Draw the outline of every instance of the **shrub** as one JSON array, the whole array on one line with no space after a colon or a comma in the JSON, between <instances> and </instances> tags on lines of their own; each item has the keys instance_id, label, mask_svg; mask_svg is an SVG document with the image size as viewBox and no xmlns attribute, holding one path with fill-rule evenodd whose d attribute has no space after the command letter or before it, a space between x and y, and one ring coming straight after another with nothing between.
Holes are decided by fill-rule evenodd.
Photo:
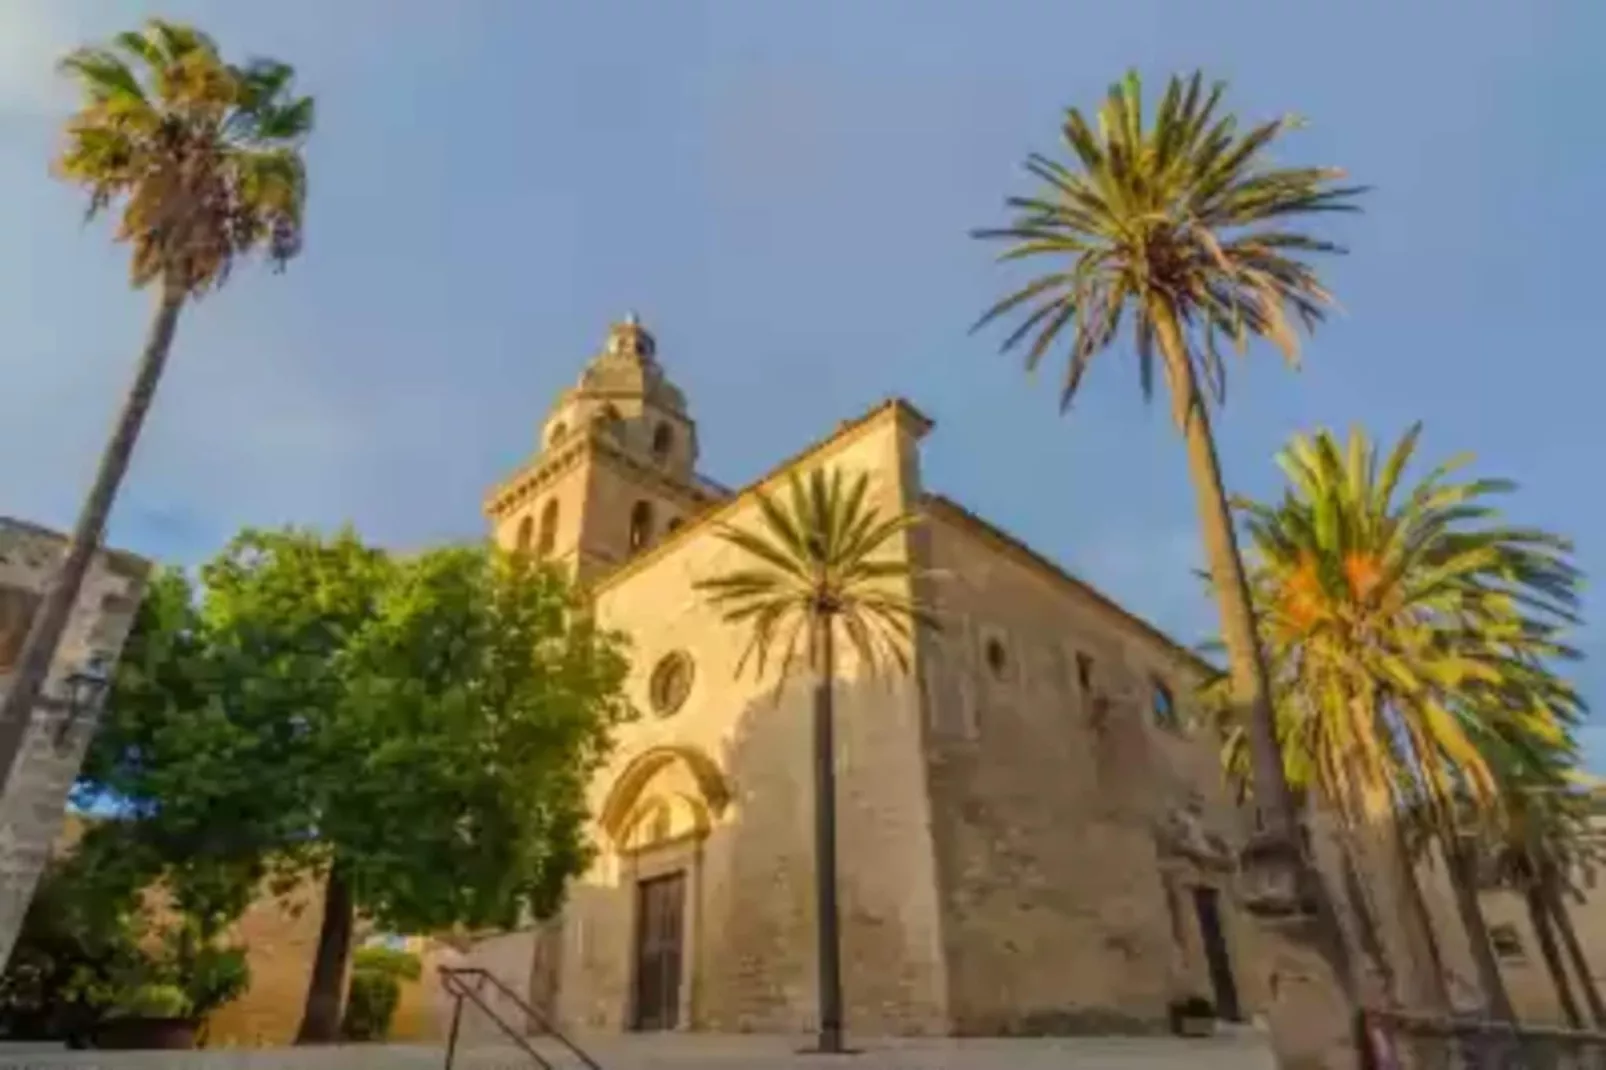
<instances>
[{"instance_id":1,"label":"shrub","mask_svg":"<svg viewBox=\"0 0 1606 1070\"><path fill-rule=\"evenodd\" d=\"M422 965L418 956L404 950L380 946L363 947L355 952L353 963L353 972L382 972L401 981L416 981L421 977Z\"/></svg>"},{"instance_id":2,"label":"shrub","mask_svg":"<svg viewBox=\"0 0 1606 1070\"><path fill-rule=\"evenodd\" d=\"M351 977L341 1032L345 1039L355 1041L377 1041L387 1038L400 997L401 983L395 975L382 969L355 969Z\"/></svg>"},{"instance_id":3,"label":"shrub","mask_svg":"<svg viewBox=\"0 0 1606 1070\"><path fill-rule=\"evenodd\" d=\"M183 989L176 985L159 983L149 983L135 986L120 995L114 1004L113 1015L119 1017L144 1018L182 1018L190 1016L194 1007Z\"/></svg>"},{"instance_id":4,"label":"shrub","mask_svg":"<svg viewBox=\"0 0 1606 1070\"><path fill-rule=\"evenodd\" d=\"M244 947L226 947L204 946L191 954L182 964L181 980L195 1017L204 1017L240 997L249 987L251 977Z\"/></svg>"}]
</instances>

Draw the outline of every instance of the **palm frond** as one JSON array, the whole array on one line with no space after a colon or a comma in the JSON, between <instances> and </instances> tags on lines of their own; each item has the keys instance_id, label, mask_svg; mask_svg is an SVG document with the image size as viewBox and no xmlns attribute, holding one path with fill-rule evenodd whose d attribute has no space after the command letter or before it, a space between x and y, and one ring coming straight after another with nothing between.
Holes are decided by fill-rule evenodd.
<instances>
[{"instance_id":1,"label":"palm frond","mask_svg":"<svg viewBox=\"0 0 1606 1070\"><path fill-rule=\"evenodd\" d=\"M308 180L300 149L314 122L313 99L293 94L294 69L274 60L254 60L241 67L224 63L213 40L194 27L153 18L138 31L118 34L108 47L79 48L63 59L59 67L80 86L84 105L68 120L64 145L55 163L58 176L82 186L89 196L88 215L119 205L117 239L132 245L131 279L138 287L157 280L194 296L225 282L236 260L260 251L277 268L300 252Z\"/></svg>"},{"instance_id":2,"label":"palm frond","mask_svg":"<svg viewBox=\"0 0 1606 1070\"><path fill-rule=\"evenodd\" d=\"M775 660L771 655L780 648L778 697L818 623L837 630L871 675L889 666L908 673L915 629L937 627L933 616L914 594L915 583L929 577L901 552L897 540L920 521L913 511L888 515L873 504L868 473L848 474L840 468L824 468L789 475L783 494L757 493L757 526L725 525L716 535L738 555L741 565L697 580L693 585L728 625L748 629L748 644L737 670L739 674L751 666L761 678Z\"/></svg>"},{"instance_id":3,"label":"palm frond","mask_svg":"<svg viewBox=\"0 0 1606 1070\"><path fill-rule=\"evenodd\" d=\"M1092 122L1076 107L1068 110L1060 133L1070 164L1033 153L1024 168L1038 188L1032 195L1008 198L1009 224L972 231L974 238L1001 243L1000 261L1044 261L1048 269L989 306L972 330L1019 312L1020 320L1001 343L1006 353L1026 342L1026 366L1033 369L1056 346L1064 351L1067 369L1061 392L1061 408L1071 405L1093 356L1111 346L1129 321L1145 397L1153 393L1154 324L1178 324L1180 351L1160 354L1187 365L1170 373L1174 393L1200 378L1218 403L1226 397L1226 369L1216 345L1219 335L1244 352L1251 335L1271 340L1292 363L1300 351L1295 322L1309 332L1322 320L1333 301L1306 258L1343 253L1340 245L1286 228L1292 217L1353 210L1363 187L1340 185L1344 173L1334 168L1281 168L1268 161L1272 144L1300 124L1286 116L1240 131L1234 117L1217 115L1225 84L1206 87L1202 73L1170 80L1151 119L1146 118L1140 80L1132 73L1111 87ZM1192 401L1192 395L1173 399L1180 415Z\"/></svg>"}]
</instances>

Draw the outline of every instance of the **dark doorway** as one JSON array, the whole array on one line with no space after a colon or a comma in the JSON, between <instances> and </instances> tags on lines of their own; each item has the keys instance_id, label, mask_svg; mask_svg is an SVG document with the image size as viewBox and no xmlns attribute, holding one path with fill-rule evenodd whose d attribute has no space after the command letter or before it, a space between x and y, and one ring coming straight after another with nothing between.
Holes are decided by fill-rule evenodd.
<instances>
[{"instance_id":1,"label":"dark doorway","mask_svg":"<svg viewBox=\"0 0 1606 1070\"><path fill-rule=\"evenodd\" d=\"M1233 1021L1242 1021L1239 997L1221 922L1219 892L1213 888L1200 886L1193 889L1194 902L1199 922L1203 949L1205 953L1214 994L1217 1018Z\"/></svg>"},{"instance_id":2,"label":"dark doorway","mask_svg":"<svg viewBox=\"0 0 1606 1070\"><path fill-rule=\"evenodd\" d=\"M637 887L634 1016L633 1028L644 1031L671 1030L678 1026L682 966L685 872L675 873L640 882Z\"/></svg>"}]
</instances>

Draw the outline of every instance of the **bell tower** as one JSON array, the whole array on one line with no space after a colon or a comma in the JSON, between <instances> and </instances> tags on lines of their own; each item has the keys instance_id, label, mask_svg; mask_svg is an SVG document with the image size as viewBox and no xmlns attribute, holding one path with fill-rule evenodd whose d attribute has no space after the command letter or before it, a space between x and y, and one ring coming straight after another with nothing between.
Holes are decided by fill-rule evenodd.
<instances>
[{"instance_id":1,"label":"bell tower","mask_svg":"<svg viewBox=\"0 0 1606 1070\"><path fill-rule=\"evenodd\" d=\"M694 474L698 453L695 423L688 414L684 396L666 377L657 359L657 341L634 313L610 327L602 350L587 364L576 384L559 395L543 422L534 455L510 478L492 490L484 506L495 540L505 548L523 550L567 564L583 583L661 541L691 515L724 495Z\"/></svg>"}]
</instances>

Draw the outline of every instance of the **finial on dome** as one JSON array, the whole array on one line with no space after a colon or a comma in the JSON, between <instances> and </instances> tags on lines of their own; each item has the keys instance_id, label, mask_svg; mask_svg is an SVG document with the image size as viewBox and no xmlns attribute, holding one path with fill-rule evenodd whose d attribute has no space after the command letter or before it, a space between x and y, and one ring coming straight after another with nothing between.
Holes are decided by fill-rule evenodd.
<instances>
[{"instance_id":1,"label":"finial on dome","mask_svg":"<svg viewBox=\"0 0 1606 1070\"><path fill-rule=\"evenodd\" d=\"M636 312L630 310L623 321L612 326L609 331L605 350L609 355L651 359L655 356L656 343L653 337L647 329L641 325L640 319Z\"/></svg>"}]
</instances>

